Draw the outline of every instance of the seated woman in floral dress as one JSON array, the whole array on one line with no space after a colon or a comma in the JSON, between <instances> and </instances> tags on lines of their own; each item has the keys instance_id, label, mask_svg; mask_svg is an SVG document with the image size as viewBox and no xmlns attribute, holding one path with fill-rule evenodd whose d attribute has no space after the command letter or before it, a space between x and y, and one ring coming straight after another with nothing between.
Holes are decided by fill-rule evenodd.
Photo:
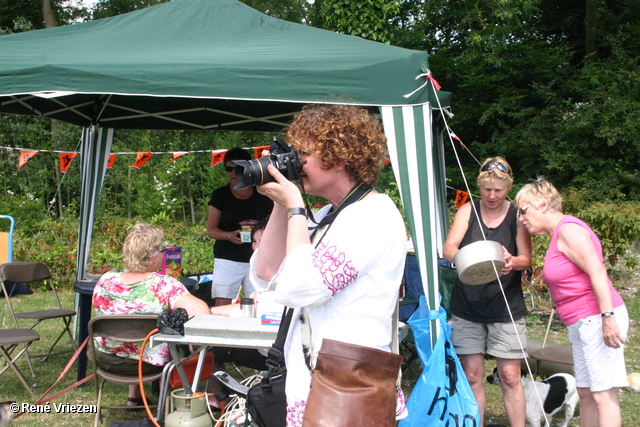
<instances>
[{"instance_id":1,"label":"seated woman in floral dress","mask_svg":"<svg viewBox=\"0 0 640 427\"><path fill-rule=\"evenodd\" d=\"M162 228L139 222L131 228L123 246L123 262L126 272L108 272L100 278L94 290L93 301L96 315L121 314L157 314L178 308L184 308L190 317L201 314L209 314L209 308L204 301L190 294L181 282L170 276L163 275L158 272L162 264L164 248L164 234ZM98 360L109 369L124 374L133 374L138 372L138 361L140 357L140 347L142 343L126 344L103 337L94 337L95 353ZM152 347L146 347L142 355L144 374L161 371L170 358L167 343ZM133 406L142 404L140 387L136 385L129 387L127 405Z\"/></svg>"}]
</instances>

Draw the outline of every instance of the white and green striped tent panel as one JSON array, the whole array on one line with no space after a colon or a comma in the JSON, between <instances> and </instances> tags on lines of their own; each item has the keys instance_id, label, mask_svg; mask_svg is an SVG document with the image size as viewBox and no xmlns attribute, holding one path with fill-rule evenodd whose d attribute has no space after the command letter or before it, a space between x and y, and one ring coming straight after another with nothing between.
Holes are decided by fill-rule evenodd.
<instances>
[{"instance_id":1,"label":"white and green striped tent panel","mask_svg":"<svg viewBox=\"0 0 640 427\"><path fill-rule=\"evenodd\" d=\"M388 140L389 155L400 192L422 278L426 299L431 310L438 310L440 304L439 300L438 259L442 257L442 248L445 234L448 227L447 203L445 190L444 155L441 134L433 124L432 107L428 104L413 106L381 106L383 126ZM437 334L432 334L432 339L435 343ZM434 320L432 328L438 324Z\"/></svg>"}]
</instances>

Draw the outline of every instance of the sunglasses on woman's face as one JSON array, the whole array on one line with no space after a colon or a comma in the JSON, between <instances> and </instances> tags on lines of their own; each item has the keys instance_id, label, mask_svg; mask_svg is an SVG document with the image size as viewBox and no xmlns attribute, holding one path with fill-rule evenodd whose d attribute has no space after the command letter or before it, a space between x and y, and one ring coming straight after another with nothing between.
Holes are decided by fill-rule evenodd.
<instances>
[{"instance_id":1,"label":"sunglasses on woman's face","mask_svg":"<svg viewBox=\"0 0 640 427\"><path fill-rule=\"evenodd\" d=\"M518 212L520 216L526 216L526 212L532 205L531 203L518 209Z\"/></svg>"},{"instance_id":2,"label":"sunglasses on woman's face","mask_svg":"<svg viewBox=\"0 0 640 427\"><path fill-rule=\"evenodd\" d=\"M236 167L230 166L225 166L226 173L227 172L232 172L235 168Z\"/></svg>"},{"instance_id":3,"label":"sunglasses on woman's face","mask_svg":"<svg viewBox=\"0 0 640 427\"><path fill-rule=\"evenodd\" d=\"M158 251L161 253L163 253L167 251L167 247L163 247Z\"/></svg>"},{"instance_id":4,"label":"sunglasses on woman's face","mask_svg":"<svg viewBox=\"0 0 640 427\"><path fill-rule=\"evenodd\" d=\"M496 161L491 161L484 166L481 171L490 171L496 168L500 171L507 174L510 174L511 172L510 168L508 166Z\"/></svg>"}]
</instances>

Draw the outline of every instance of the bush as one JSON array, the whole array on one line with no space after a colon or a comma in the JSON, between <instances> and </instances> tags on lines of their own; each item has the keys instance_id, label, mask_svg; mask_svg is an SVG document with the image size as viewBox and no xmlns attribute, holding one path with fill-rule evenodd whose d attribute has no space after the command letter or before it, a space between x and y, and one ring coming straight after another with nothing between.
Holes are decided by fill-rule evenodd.
<instances>
[{"instance_id":1,"label":"bush","mask_svg":"<svg viewBox=\"0 0 640 427\"><path fill-rule=\"evenodd\" d=\"M31 226L17 221L14 235L13 256L13 261L38 261L47 265L56 284L63 282L72 282L75 278L77 247L78 221L70 218L62 219L47 218L37 226Z\"/></svg>"},{"instance_id":2,"label":"bush","mask_svg":"<svg viewBox=\"0 0 640 427\"><path fill-rule=\"evenodd\" d=\"M575 216L586 222L593 230L599 238L602 244L605 260L610 268L622 260L627 267L632 269L637 266L637 261L628 255L632 245L640 240L640 223L637 219L640 214L640 203L636 202L613 203L591 202L586 201L582 192L573 190L564 195L564 212Z\"/></svg>"},{"instance_id":3,"label":"bush","mask_svg":"<svg viewBox=\"0 0 640 427\"><path fill-rule=\"evenodd\" d=\"M48 266L56 284L64 283L69 284L75 282L77 248L78 220L74 218L46 218L37 228L27 226L23 223L16 221L16 228L14 234L14 261L39 261ZM169 246L178 246L182 248L182 269L184 275L211 271L213 263L212 240L207 236L205 227L172 222L170 217L161 217L165 222L155 224L163 227L165 234L165 243ZM101 217L96 220L87 271L100 273L113 269L122 271L122 246L129 227L142 219L126 219L115 217Z\"/></svg>"},{"instance_id":4,"label":"bush","mask_svg":"<svg viewBox=\"0 0 640 427\"><path fill-rule=\"evenodd\" d=\"M167 215L154 215L148 222L163 228L165 233L165 245L170 246L176 246L182 248L182 267L183 275L187 275L212 271L213 257L212 247L214 242L207 236L205 225L192 225L174 221ZM100 271L110 267L122 272L122 245L130 227L143 219L124 219L116 217L110 217L97 220L90 255L91 270Z\"/></svg>"}]
</instances>

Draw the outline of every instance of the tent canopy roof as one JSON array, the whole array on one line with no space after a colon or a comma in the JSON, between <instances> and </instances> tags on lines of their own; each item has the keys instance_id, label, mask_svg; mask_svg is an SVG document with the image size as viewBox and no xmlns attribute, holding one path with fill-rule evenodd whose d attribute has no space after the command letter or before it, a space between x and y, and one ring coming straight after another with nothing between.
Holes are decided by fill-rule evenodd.
<instances>
[{"instance_id":1,"label":"tent canopy roof","mask_svg":"<svg viewBox=\"0 0 640 427\"><path fill-rule=\"evenodd\" d=\"M371 106L436 103L435 94L429 85L415 91L426 82L424 77L415 79L429 68L427 54L271 18L235 0L177 0L118 16L79 24L0 37L0 112L43 116L83 126L94 124L115 128L279 131L305 103L343 103ZM441 103L448 106L449 94L439 92ZM411 97L403 96L416 91Z\"/></svg>"}]
</instances>

